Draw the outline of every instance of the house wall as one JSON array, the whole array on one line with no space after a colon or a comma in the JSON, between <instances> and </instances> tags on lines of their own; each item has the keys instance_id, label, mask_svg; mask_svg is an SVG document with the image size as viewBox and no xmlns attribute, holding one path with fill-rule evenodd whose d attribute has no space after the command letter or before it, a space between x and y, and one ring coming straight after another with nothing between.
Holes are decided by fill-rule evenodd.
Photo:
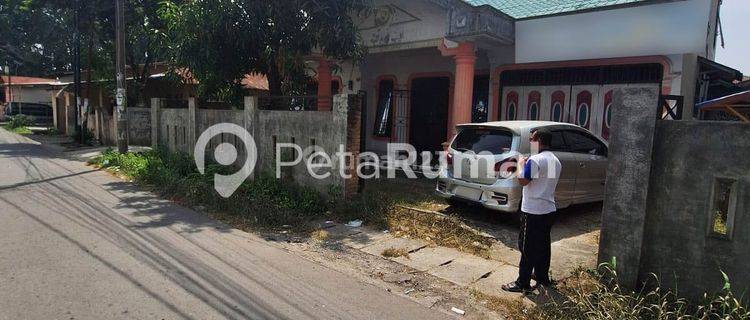
<instances>
[{"instance_id":1,"label":"house wall","mask_svg":"<svg viewBox=\"0 0 750 320\"><path fill-rule=\"evenodd\" d=\"M361 90L367 91L367 120L366 127L368 139L367 144L368 150L384 152L390 139L373 138L374 126L377 108L378 94L378 83L380 79L386 78L395 79L397 90L410 90L410 83L412 79L423 77L447 76L451 78L451 89L449 102L452 106L453 85L455 70L455 63L452 57L443 57L437 47L373 54L368 55L363 63L359 66L361 83ZM491 70L489 53L481 50L477 55L475 74L489 74ZM492 57L495 61L507 61L512 59L512 52L506 51L498 51L496 55ZM402 114L409 115L408 97L404 103L394 105L395 108L406 108ZM394 114L398 114L400 110L394 110ZM409 142L407 141L393 141L397 142Z\"/></svg>"},{"instance_id":2,"label":"house wall","mask_svg":"<svg viewBox=\"0 0 750 320\"><path fill-rule=\"evenodd\" d=\"M6 92L11 90L12 90L12 94L7 96L7 92L5 97L12 97L12 102L31 103L36 103L48 105L51 105L50 94L51 90L43 87L17 86L13 85L12 89L6 88Z\"/></svg>"},{"instance_id":3,"label":"house wall","mask_svg":"<svg viewBox=\"0 0 750 320\"><path fill-rule=\"evenodd\" d=\"M446 34L447 10L437 5L433 1L417 0L404 1L392 0L375 0L371 9L360 13L355 16L355 22L360 28L360 32L365 45L369 47L371 52L379 52L396 49L401 50L429 46L435 47Z\"/></svg>"},{"instance_id":4,"label":"house wall","mask_svg":"<svg viewBox=\"0 0 750 320\"><path fill-rule=\"evenodd\" d=\"M516 26L516 51L517 63L621 57L694 53L703 56L711 56L707 49L707 30L714 1L700 0L674 1L612 10L608 10L517 21Z\"/></svg>"}]
</instances>

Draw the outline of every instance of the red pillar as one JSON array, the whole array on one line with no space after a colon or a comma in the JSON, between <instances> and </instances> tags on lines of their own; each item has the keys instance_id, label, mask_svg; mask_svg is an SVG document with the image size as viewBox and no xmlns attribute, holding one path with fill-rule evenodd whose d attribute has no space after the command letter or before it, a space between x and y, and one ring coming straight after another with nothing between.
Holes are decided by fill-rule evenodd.
<instances>
[{"instance_id":1,"label":"red pillar","mask_svg":"<svg viewBox=\"0 0 750 320\"><path fill-rule=\"evenodd\" d=\"M317 69L318 77L317 107L318 111L330 111L332 108L331 84L332 80L332 75L330 67L330 62L323 58L319 60L319 64Z\"/></svg>"},{"instance_id":2,"label":"red pillar","mask_svg":"<svg viewBox=\"0 0 750 320\"><path fill-rule=\"evenodd\" d=\"M456 48L447 48L444 41L440 47L441 53L445 56L453 56L456 65L455 76L455 83L452 110L450 109L448 134L451 139L456 133L455 126L459 124L470 123L471 119L473 94L473 86L476 56L475 53L475 47L473 42L460 42Z\"/></svg>"}]
</instances>

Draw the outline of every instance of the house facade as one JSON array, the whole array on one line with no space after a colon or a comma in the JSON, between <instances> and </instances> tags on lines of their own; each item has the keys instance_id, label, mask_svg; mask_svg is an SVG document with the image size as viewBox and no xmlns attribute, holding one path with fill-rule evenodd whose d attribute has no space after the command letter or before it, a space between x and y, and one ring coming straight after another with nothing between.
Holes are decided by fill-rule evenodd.
<instances>
[{"instance_id":1,"label":"house facade","mask_svg":"<svg viewBox=\"0 0 750 320\"><path fill-rule=\"evenodd\" d=\"M369 49L367 57L360 64L342 63L338 73L331 73L330 62L320 58L317 68L320 83L331 83L328 79L337 79L344 93L365 93L367 101L367 145L369 150L384 151L388 142L412 143L419 151L443 150L443 144L451 138L456 124L472 122L533 119L576 123L607 139L611 125L612 89L625 86L659 85L662 94L684 96L684 117L691 117L699 75L699 60L714 60L720 2L716 0L582 0L560 1L492 0L376 0L372 8L355 14L363 40ZM318 88L320 96L332 89L325 85Z\"/></svg>"}]
</instances>

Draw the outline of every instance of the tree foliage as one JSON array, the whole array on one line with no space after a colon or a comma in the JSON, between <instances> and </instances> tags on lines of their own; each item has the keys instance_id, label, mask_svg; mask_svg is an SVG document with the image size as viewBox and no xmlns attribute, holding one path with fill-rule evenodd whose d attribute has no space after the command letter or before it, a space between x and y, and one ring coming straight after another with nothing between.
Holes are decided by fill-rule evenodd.
<instances>
[{"instance_id":1,"label":"tree foliage","mask_svg":"<svg viewBox=\"0 0 750 320\"><path fill-rule=\"evenodd\" d=\"M38 76L44 76L55 73L70 71L72 59L71 47L67 44L72 43L73 35L67 30L67 26L72 23L72 17L66 14L65 10L55 7L37 6L27 0L1 0L0 5L0 65L9 64L13 73Z\"/></svg>"},{"instance_id":2,"label":"tree foliage","mask_svg":"<svg viewBox=\"0 0 750 320\"><path fill-rule=\"evenodd\" d=\"M0 0L0 61L4 58L18 66L14 73L26 75L43 76L57 75L73 71L74 37L76 30L81 34L81 69L92 71L82 80L113 80L115 73L115 17L114 0ZM165 27L158 14L161 0L125 0L126 54L126 64L132 68L131 76L135 79L130 83L134 86L129 92L132 102L141 100L140 93L146 85L154 63L158 62L162 53L164 34L161 30ZM79 16L79 23L75 25L74 16L77 9Z\"/></svg>"},{"instance_id":3,"label":"tree foliage","mask_svg":"<svg viewBox=\"0 0 750 320\"><path fill-rule=\"evenodd\" d=\"M257 73L266 75L269 81L269 88L272 95L300 93L306 84L305 59L313 53L319 53L333 60L358 59L365 53L359 42L357 29L349 14L363 7L364 3L357 1L325 0L193 0L180 5L172 1L165 1L160 12L162 20L166 22L168 45L166 49L167 56L174 67L187 69L198 82L200 93L217 97L237 94L240 89L240 81L246 74Z\"/></svg>"}]
</instances>

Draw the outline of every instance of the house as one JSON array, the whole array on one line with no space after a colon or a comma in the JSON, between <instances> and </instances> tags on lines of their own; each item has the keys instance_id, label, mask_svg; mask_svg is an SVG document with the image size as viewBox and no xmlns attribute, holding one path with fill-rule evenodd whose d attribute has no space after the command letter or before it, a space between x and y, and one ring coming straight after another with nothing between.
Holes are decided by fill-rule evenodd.
<instances>
[{"instance_id":1,"label":"house","mask_svg":"<svg viewBox=\"0 0 750 320\"><path fill-rule=\"evenodd\" d=\"M116 132L114 116L114 109L115 103L112 89L114 81L109 79L92 80L90 84L82 80L80 89L82 100L88 111L86 120L87 128L100 143L113 146L116 142ZM128 108L136 107L149 108L150 98L164 98L166 106L176 108L187 108L187 98L196 96L197 90L197 82L190 77L188 73L183 74L183 81L179 83L168 79L166 64L156 63L149 74L146 86L142 89L140 98L131 98L128 102ZM75 132L76 120L73 75L69 73L60 76L61 82L56 84L60 87L52 97L52 104L54 111L54 126L59 132L71 135ZM268 90L268 84L265 76L252 74L243 78L242 83L248 95L265 95ZM133 80L130 69L128 69L129 92L133 97L137 96L133 89ZM84 69L82 78L86 78ZM48 94L47 101L48 105L50 99Z\"/></svg>"},{"instance_id":2,"label":"house","mask_svg":"<svg viewBox=\"0 0 750 320\"><path fill-rule=\"evenodd\" d=\"M11 75L2 75L0 78L0 117L4 116L6 106L12 102L22 105L26 104L43 105L50 106L50 94L58 83L55 79L42 78Z\"/></svg>"},{"instance_id":3,"label":"house","mask_svg":"<svg viewBox=\"0 0 750 320\"><path fill-rule=\"evenodd\" d=\"M557 1L499 0L375 0L371 9L356 13L356 20L369 53L361 63L333 62L319 56L316 68L321 83L329 83L328 79L339 78L344 92L366 94L367 116L367 147L374 151L384 151L388 142L412 143L419 151L437 151L453 135L455 124L491 120L536 119L576 123L607 139L609 135L612 95L613 89L626 86L658 86L664 95L683 96L685 118L694 117L694 101L705 101L711 88L731 86L734 81L742 79L742 73L714 62L720 0L583 0ZM331 63L340 63L339 73L331 74ZM319 86L319 95L323 96L331 88ZM331 107L327 102L318 102L321 110Z\"/></svg>"}]
</instances>

